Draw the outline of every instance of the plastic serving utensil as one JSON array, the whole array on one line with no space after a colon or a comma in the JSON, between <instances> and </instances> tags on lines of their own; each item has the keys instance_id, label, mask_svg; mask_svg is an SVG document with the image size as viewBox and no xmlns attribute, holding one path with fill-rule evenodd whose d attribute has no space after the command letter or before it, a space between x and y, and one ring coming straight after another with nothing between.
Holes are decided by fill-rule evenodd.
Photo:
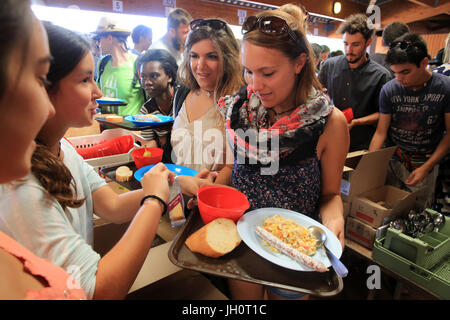
<instances>
[{"instance_id":1,"label":"plastic serving utensil","mask_svg":"<svg viewBox=\"0 0 450 320\"><path fill-rule=\"evenodd\" d=\"M145 150L143 154L144 157L151 157L152 155L152 153L146 149L146 145L144 145L144 150Z\"/></svg>"},{"instance_id":2,"label":"plastic serving utensil","mask_svg":"<svg viewBox=\"0 0 450 320\"><path fill-rule=\"evenodd\" d=\"M327 239L327 236L324 230L317 226L311 226L307 228L312 232L312 233L314 237L318 240L317 245L318 247L323 246L329 258L334 269L338 276L342 278L346 277L348 273L348 271L344 264L327 248L325 244Z\"/></svg>"}]
</instances>

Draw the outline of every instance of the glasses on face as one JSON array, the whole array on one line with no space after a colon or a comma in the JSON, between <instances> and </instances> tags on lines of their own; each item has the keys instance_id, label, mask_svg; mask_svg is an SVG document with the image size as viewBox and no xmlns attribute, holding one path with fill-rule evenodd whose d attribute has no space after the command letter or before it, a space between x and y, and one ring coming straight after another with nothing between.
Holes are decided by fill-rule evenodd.
<instances>
[{"instance_id":1,"label":"glasses on face","mask_svg":"<svg viewBox=\"0 0 450 320\"><path fill-rule=\"evenodd\" d=\"M300 43L300 40L296 34L292 30L284 19L276 16L269 16L257 18L256 16L248 16L245 20L242 26L242 33L244 35L258 27L259 31L265 34L276 36L283 35L287 33L294 42Z\"/></svg>"},{"instance_id":2,"label":"glasses on face","mask_svg":"<svg viewBox=\"0 0 450 320\"><path fill-rule=\"evenodd\" d=\"M191 22L190 25L191 30L196 30L199 28L203 26L207 26L215 30L225 29L226 31L226 24L224 21L216 19L196 19Z\"/></svg>"}]
</instances>

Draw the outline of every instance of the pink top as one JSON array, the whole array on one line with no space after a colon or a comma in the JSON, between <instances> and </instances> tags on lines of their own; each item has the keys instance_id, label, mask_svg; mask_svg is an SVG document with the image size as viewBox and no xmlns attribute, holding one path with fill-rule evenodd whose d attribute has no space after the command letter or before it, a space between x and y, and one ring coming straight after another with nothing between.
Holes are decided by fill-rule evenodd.
<instances>
[{"instance_id":1,"label":"pink top","mask_svg":"<svg viewBox=\"0 0 450 320\"><path fill-rule=\"evenodd\" d=\"M86 300L86 295L77 282L65 271L61 268L53 264L46 260L40 258L35 255L16 241L12 239L0 231L0 247L12 255L22 260L25 268L30 274L43 277L49 285L39 290L28 289L26 293L25 300Z\"/></svg>"}]
</instances>

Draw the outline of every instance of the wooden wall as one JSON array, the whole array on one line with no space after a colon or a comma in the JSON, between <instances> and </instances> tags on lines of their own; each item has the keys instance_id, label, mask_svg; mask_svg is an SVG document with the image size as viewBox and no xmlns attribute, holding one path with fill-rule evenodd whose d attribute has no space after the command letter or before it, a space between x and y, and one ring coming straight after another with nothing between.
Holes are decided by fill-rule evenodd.
<instances>
[{"instance_id":1,"label":"wooden wall","mask_svg":"<svg viewBox=\"0 0 450 320\"><path fill-rule=\"evenodd\" d=\"M429 54L433 59L439 50L445 47L445 42L447 35L448 34L422 34L424 35L420 35L423 37L427 44Z\"/></svg>"}]
</instances>

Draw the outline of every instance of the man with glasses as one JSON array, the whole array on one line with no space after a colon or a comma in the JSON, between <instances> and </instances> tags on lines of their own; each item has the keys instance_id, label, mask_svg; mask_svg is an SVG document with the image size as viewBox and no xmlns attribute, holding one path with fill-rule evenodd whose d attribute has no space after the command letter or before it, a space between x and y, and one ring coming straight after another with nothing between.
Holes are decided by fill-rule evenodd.
<instances>
[{"instance_id":1,"label":"man with glasses","mask_svg":"<svg viewBox=\"0 0 450 320\"><path fill-rule=\"evenodd\" d=\"M429 206L433 197L439 164L449 160L448 153L450 146L450 79L444 75L433 73L427 69L429 58L426 42L417 34L408 33L394 41L390 47L386 59L395 75L396 79L389 82L383 87L380 96L380 116L376 132L371 142L369 151L374 151L382 148L386 140L398 146L397 150L389 166L388 183L395 186L411 191L426 188L426 205Z\"/></svg>"},{"instance_id":2,"label":"man with glasses","mask_svg":"<svg viewBox=\"0 0 450 320\"><path fill-rule=\"evenodd\" d=\"M163 49L169 51L176 60L179 67L182 60L182 53L184 50L184 46L186 38L190 30L189 24L192 20L192 16L185 10L181 8L177 8L170 11L167 20L167 33L160 39L151 45L150 49Z\"/></svg>"},{"instance_id":3,"label":"man with glasses","mask_svg":"<svg viewBox=\"0 0 450 320\"><path fill-rule=\"evenodd\" d=\"M319 74L319 80L327 90L329 95L336 107L343 111L348 109L353 111L353 119L347 124L350 131L350 151L354 151L368 148L371 139L375 131L378 118L378 98L382 86L392 78L387 69L369 59L366 49L371 44L374 28L370 20L363 14L349 16L339 27L337 32L343 35L345 55L329 58L323 64Z\"/></svg>"}]
</instances>

